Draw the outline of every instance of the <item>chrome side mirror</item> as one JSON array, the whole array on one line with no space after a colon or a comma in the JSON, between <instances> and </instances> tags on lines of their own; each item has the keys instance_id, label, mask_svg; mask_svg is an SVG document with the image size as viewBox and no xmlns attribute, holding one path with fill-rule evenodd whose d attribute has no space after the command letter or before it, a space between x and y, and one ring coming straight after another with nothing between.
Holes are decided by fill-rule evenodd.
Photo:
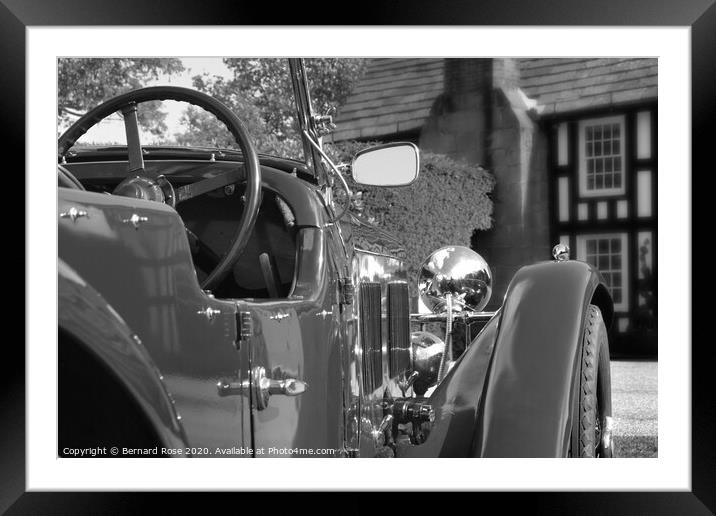
<instances>
[{"instance_id":1,"label":"chrome side mirror","mask_svg":"<svg viewBox=\"0 0 716 516\"><path fill-rule=\"evenodd\" d=\"M357 153L353 159L351 166L353 180L360 184L372 186L406 186L412 184L419 176L419 151L417 146L411 143L390 143L365 149Z\"/></svg>"}]
</instances>

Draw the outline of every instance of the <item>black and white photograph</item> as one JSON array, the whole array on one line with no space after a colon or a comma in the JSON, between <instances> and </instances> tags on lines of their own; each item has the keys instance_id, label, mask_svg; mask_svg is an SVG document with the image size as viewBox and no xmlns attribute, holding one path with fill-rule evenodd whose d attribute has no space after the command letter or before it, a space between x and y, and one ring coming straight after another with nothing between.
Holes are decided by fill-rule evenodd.
<instances>
[{"instance_id":1,"label":"black and white photograph","mask_svg":"<svg viewBox=\"0 0 716 516\"><path fill-rule=\"evenodd\" d=\"M58 456L64 458L190 457L489 458L658 458L657 177L658 59L650 57L530 58L336 57L61 57L57 59Z\"/></svg>"},{"instance_id":2,"label":"black and white photograph","mask_svg":"<svg viewBox=\"0 0 716 516\"><path fill-rule=\"evenodd\" d=\"M401 511L434 492L502 493L499 503L526 503L534 514L701 513L711 505L709 427L708 346L692 346L692 175L707 135L714 33L697 24L709 0L655 12L611 5L519 8L507 0L495 8L385 5L373 14L359 8L355 25L331 25L317 8L306 26L280 24L296 6L278 9L270 26L235 6L212 11L178 0L171 14L163 2L142 7L68 0L63 8L38 0L34 11L16 0L0 0L0 105L8 128L7 156L19 159L25 197L25 344L3 358L8 384L0 404L5 438L0 444L0 513L144 513L148 507L135 492L209 492L215 494L285 491L402 491L393 504Z\"/></svg>"}]
</instances>

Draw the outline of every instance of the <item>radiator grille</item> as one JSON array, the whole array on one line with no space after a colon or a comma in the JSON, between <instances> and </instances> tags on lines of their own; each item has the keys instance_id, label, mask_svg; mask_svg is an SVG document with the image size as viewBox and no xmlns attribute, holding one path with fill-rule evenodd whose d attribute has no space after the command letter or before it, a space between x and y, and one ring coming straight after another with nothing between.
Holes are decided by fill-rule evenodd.
<instances>
[{"instance_id":1,"label":"radiator grille","mask_svg":"<svg viewBox=\"0 0 716 516\"><path fill-rule=\"evenodd\" d=\"M410 366L410 329L408 284L401 282L388 283L388 350L390 377L394 378L407 371Z\"/></svg>"},{"instance_id":2,"label":"radiator grille","mask_svg":"<svg viewBox=\"0 0 716 516\"><path fill-rule=\"evenodd\" d=\"M360 285L361 342L363 351L363 378L366 392L372 392L382 384L382 361L381 344L382 340L381 327L381 285L377 283L367 282Z\"/></svg>"}]
</instances>

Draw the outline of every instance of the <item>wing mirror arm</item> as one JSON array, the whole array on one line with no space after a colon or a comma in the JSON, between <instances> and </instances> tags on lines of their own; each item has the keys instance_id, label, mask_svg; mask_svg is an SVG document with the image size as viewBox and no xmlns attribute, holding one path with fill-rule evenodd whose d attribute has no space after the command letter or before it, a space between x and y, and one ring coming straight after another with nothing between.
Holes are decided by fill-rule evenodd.
<instances>
[{"instance_id":1,"label":"wing mirror arm","mask_svg":"<svg viewBox=\"0 0 716 516\"><path fill-rule=\"evenodd\" d=\"M340 213L334 216L331 222L334 222L343 217L343 216L349 208L353 198L353 193L343 175L340 171L339 166L335 165L318 143L314 141L310 134L304 130L303 133L305 137L327 163L334 174L338 177L342 184L347 196L347 199L345 205Z\"/></svg>"}]
</instances>

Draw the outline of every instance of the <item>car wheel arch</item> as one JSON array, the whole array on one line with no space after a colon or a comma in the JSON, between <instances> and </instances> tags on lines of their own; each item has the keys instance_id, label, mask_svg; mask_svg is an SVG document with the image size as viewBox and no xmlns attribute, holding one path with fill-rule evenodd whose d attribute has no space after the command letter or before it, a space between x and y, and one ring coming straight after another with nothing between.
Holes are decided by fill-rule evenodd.
<instances>
[{"instance_id":1,"label":"car wheel arch","mask_svg":"<svg viewBox=\"0 0 716 516\"><path fill-rule=\"evenodd\" d=\"M600 282L596 286L591 298L590 304L597 306L600 310L607 330L609 330L613 321L614 315L614 306L613 301L605 284Z\"/></svg>"},{"instance_id":2,"label":"car wheel arch","mask_svg":"<svg viewBox=\"0 0 716 516\"><path fill-rule=\"evenodd\" d=\"M543 457L566 456L568 431L571 425L571 408L574 395L574 380L578 371L577 352L580 347L585 315L589 305L594 304L600 308L608 325L613 316L613 304L597 270L582 261L544 262L524 267L517 272L510 283L501 312L501 321L480 407L473 454L484 457ZM515 445L527 435L534 441ZM527 420L516 416L525 413Z\"/></svg>"},{"instance_id":3,"label":"car wheel arch","mask_svg":"<svg viewBox=\"0 0 716 516\"><path fill-rule=\"evenodd\" d=\"M103 296L80 276L60 258L58 270L58 346L67 342L77 343L108 369L105 375L113 377L136 402L144 415L166 445L179 448L186 445L188 441L180 418L175 409L171 394L167 389L161 374L138 335L128 325L114 308L105 300Z\"/></svg>"},{"instance_id":4,"label":"car wheel arch","mask_svg":"<svg viewBox=\"0 0 716 516\"><path fill-rule=\"evenodd\" d=\"M61 450L68 448L88 448L104 446L134 447L138 444L150 445L154 443L158 446L165 444L159 432L128 387L111 369L108 365L76 336L60 326L58 334L58 453L62 456L69 456ZM121 438L117 436L116 432L119 427L124 427ZM132 421L128 427L122 421Z\"/></svg>"}]
</instances>

